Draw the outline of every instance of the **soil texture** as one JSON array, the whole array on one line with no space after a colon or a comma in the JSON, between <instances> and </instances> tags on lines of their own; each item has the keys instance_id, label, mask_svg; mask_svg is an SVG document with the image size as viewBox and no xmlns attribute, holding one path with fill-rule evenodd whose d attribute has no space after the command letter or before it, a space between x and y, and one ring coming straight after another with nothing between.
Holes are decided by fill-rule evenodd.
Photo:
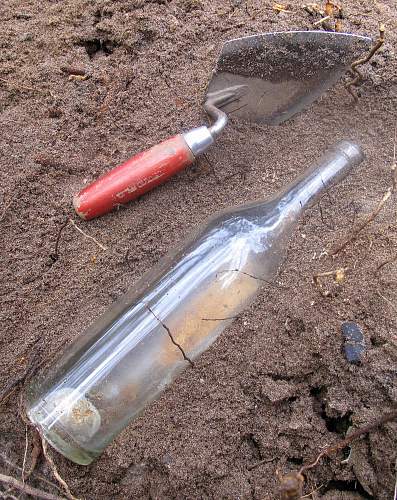
<instances>
[{"instance_id":1,"label":"soil texture","mask_svg":"<svg viewBox=\"0 0 397 500\"><path fill-rule=\"evenodd\" d=\"M212 213L230 206L270 196L307 168L329 146L343 138L359 141L367 158L357 170L306 213L292 239L275 286L265 285L255 302L221 336L216 343L106 449L102 456L89 467L77 466L52 451L57 468L76 497L91 499L125 498L154 499L277 499L278 472L286 474L314 458L324 446L344 437L350 427L361 427L397 406L397 340L397 226L394 194L386 203L374 221L334 257L325 252L344 240L377 205L390 186L397 115L396 0L351 0L343 3L342 31L378 37L379 22L386 24L386 43L362 70L366 80L356 91L360 98L356 105L341 81L308 109L276 128L239 122L235 117L209 153L164 185L118 211L87 223L76 218L71 203L74 194L85 184L132 155L176 133L207 122L202 107L205 88L224 40L266 31L322 29L334 26L317 24L322 15L303 8L300 2L290 2L281 12L268 0L4 0L0 6L0 234L1 286L0 391L24 374L34 355L36 364L58 354L150 267ZM396 480L397 422L390 422L356 442L346 463L347 451L324 459L306 474L304 493L318 499L392 499ZM19 468L31 461L32 433L18 415L20 387L0 406L0 472L21 479ZM344 356L341 326L344 321L355 321L364 333L366 349L360 365L349 364ZM38 474L55 483L47 462L42 457L27 484L60 495L64 495L38 478ZM321 278L322 289L313 283L313 274L347 267L343 279ZM70 222L58 233L68 217L104 247L85 237ZM6 484L0 484L1 495L8 498Z\"/></svg>"}]
</instances>

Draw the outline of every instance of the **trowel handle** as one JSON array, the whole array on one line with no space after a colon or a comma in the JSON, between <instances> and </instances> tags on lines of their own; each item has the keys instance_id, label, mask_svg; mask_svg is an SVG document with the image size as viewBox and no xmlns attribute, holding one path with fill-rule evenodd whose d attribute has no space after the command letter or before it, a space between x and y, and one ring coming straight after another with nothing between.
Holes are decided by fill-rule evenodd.
<instances>
[{"instance_id":1,"label":"trowel handle","mask_svg":"<svg viewBox=\"0 0 397 500\"><path fill-rule=\"evenodd\" d=\"M79 216L87 220L106 214L116 207L131 201L164 182L195 160L195 156L208 147L209 141L214 142L206 127L200 127L184 134L177 135L147 150L136 155L103 175L98 179L75 195L73 201L74 208ZM207 140L203 150L204 134ZM196 139L200 139L200 132L202 137L201 142Z\"/></svg>"}]
</instances>

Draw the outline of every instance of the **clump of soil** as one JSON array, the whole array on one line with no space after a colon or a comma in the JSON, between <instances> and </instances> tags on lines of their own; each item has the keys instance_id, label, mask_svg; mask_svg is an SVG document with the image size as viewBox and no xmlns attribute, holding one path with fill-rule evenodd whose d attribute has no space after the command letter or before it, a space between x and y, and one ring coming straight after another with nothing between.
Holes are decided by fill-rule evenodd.
<instances>
[{"instance_id":1,"label":"clump of soil","mask_svg":"<svg viewBox=\"0 0 397 500\"><path fill-rule=\"evenodd\" d=\"M324 445L345 436L348 428L368 423L397 404L396 260L377 271L378 266L396 254L395 199L391 199L358 238L333 258L323 253L349 234L356 223L371 212L389 186L396 118L397 91L396 34L392 29L397 19L394 0L372 3L350 0L344 11L343 30L377 37L379 21L386 24L386 44L365 68L357 106L340 83L309 109L276 128L232 122L214 148L196 165L124 209L89 223L76 222L109 250L103 250L68 224L62 232L56 258L53 254L58 231L68 217L73 217L72 196L86 183L141 149L205 121L201 105L205 87L223 40L264 31L312 28L316 19L297 4L278 14L269 1L249 0L93 1L5 0L0 7L0 118L1 288L0 389L23 373L33 349L41 360L63 349L188 231L216 210L273 194L317 158L328 145L346 137L360 142L368 158L358 170L307 213L290 245L278 286L265 286L256 301L166 393L122 433L97 461L87 468L75 465L56 454L56 465L76 496L87 498L275 498L278 483L276 470L287 473L314 457ZM390 423L355 443L347 465L340 455L325 460L307 474L304 494L316 489L317 498L390 498L395 487L396 423ZM19 417L17 391L0 408L0 470L6 474L18 474L6 462L22 466L25 449L25 426ZM340 325L345 321L356 321L363 330L368 350L359 366L349 365L343 355ZM344 281L338 284L329 279L326 297L312 283L313 274L348 267ZM49 476L48 464L41 460L38 473ZM28 483L51 490L34 476ZM77 68L75 75L61 68Z\"/></svg>"}]
</instances>

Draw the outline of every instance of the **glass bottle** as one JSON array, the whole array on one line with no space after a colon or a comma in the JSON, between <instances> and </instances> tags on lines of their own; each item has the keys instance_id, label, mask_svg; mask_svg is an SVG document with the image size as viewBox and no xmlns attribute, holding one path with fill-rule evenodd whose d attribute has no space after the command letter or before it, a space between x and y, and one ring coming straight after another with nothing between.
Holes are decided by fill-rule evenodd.
<instances>
[{"instance_id":1,"label":"glass bottle","mask_svg":"<svg viewBox=\"0 0 397 500\"><path fill-rule=\"evenodd\" d=\"M27 400L29 417L53 447L77 464L89 464L126 425L140 414L147 404L159 396L164 389L208 347L256 295L264 282L273 279L285 254L287 242L303 210L333 184L341 179L363 159L363 154L356 144L343 140L333 147L306 173L275 197L267 201L258 201L222 212L209 219L184 245L164 258L75 341L46 375L38 376L30 383Z\"/></svg>"}]
</instances>

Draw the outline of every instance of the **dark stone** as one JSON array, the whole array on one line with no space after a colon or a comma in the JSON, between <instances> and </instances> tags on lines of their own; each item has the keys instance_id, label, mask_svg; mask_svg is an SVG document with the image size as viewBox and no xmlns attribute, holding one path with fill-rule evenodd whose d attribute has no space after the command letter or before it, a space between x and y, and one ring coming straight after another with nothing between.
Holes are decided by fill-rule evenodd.
<instances>
[{"instance_id":1,"label":"dark stone","mask_svg":"<svg viewBox=\"0 0 397 500\"><path fill-rule=\"evenodd\" d=\"M361 360L361 357L365 350L365 341L364 336L360 327L354 322L346 322L341 325L342 332L344 339L344 351L347 361L354 364L359 364Z\"/></svg>"}]
</instances>

